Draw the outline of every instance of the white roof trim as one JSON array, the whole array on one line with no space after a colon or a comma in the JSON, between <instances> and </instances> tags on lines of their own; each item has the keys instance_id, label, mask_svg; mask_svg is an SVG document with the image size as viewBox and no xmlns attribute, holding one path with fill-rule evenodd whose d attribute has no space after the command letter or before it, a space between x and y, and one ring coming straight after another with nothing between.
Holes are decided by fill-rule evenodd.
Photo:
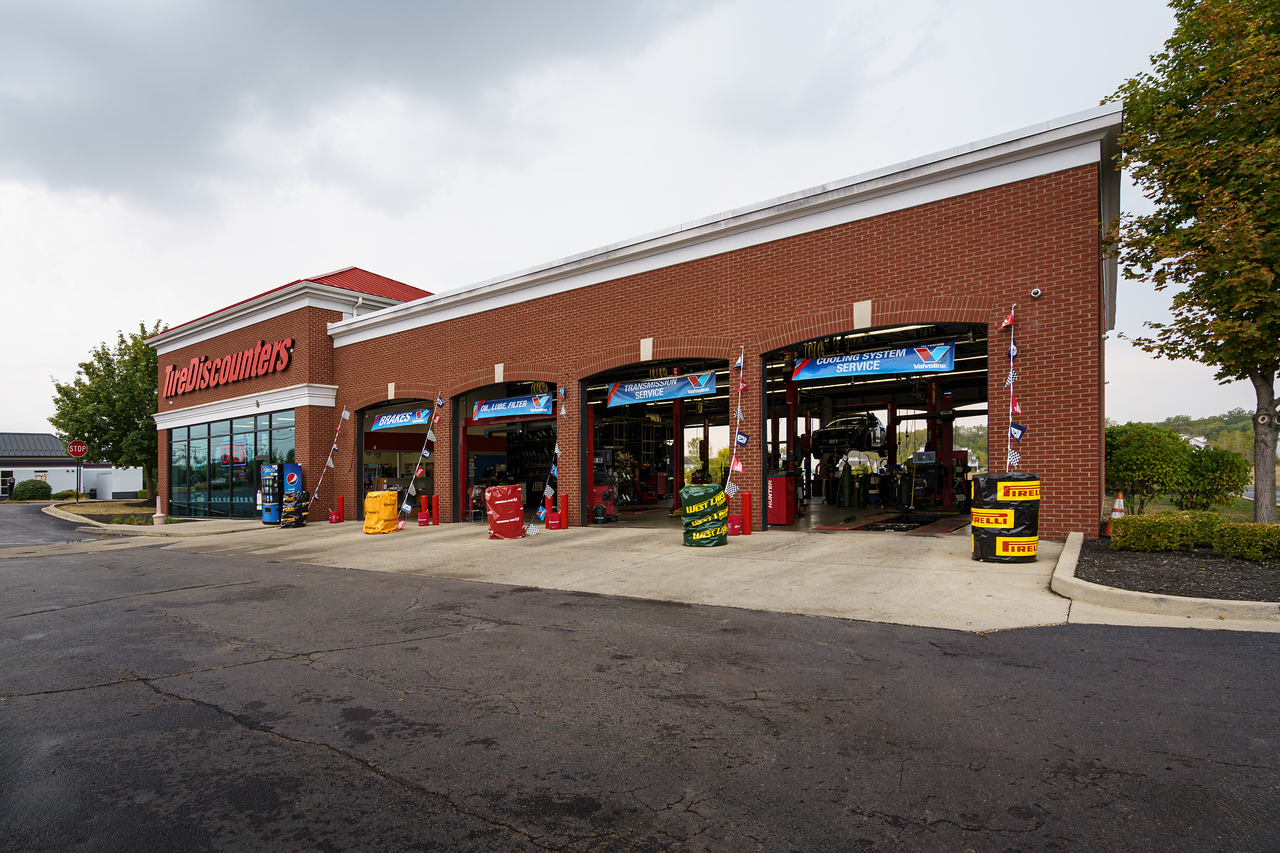
<instances>
[{"instance_id":1,"label":"white roof trim","mask_svg":"<svg viewBox=\"0 0 1280 853\"><path fill-rule=\"evenodd\" d=\"M557 293L826 228L1104 160L1108 143L1119 129L1122 112L1117 106L1104 106L970 144L624 241L450 292L397 305L363 316L328 324L336 348ZM1114 178L1113 170L1103 169L1104 181Z\"/></svg>"},{"instance_id":2,"label":"white roof trim","mask_svg":"<svg viewBox=\"0 0 1280 853\"><path fill-rule=\"evenodd\" d=\"M311 384L301 384L188 407L171 409L153 414L158 429L168 429L255 414L262 414L307 406L335 408L338 386Z\"/></svg>"},{"instance_id":3,"label":"white roof trim","mask_svg":"<svg viewBox=\"0 0 1280 853\"><path fill-rule=\"evenodd\" d=\"M229 333L306 307L317 307L341 313L344 319L350 318L357 301L362 300L361 308L371 312L401 303L397 300L372 295L311 281L303 281L289 287L269 293L219 312L154 336L147 341L160 355Z\"/></svg>"}]
</instances>

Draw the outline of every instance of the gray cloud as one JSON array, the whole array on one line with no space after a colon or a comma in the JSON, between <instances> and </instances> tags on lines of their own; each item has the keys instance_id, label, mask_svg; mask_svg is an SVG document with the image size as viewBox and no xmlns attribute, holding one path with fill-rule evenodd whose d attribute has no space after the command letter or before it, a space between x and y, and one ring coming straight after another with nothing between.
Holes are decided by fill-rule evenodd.
<instances>
[{"instance_id":1,"label":"gray cloud","mask_svg":"<svg viewBox=\"0 0 1280 853\"><path fill-rule=\"evenodd\" d=\"M431 2L383 2L204 0L181 3L140 1L105 4L94 0L0 0L0 174L39 181L55 189L82 188L128 196L161 206L182 205L211 177L241 168L243 153L229 149L229 139L250 121L278 129L306 125L334 104L368 91L388 91L459 114L483 113L477 102L482 92L551 61L622 54L640 47L671 25L703 10L707 3L584 0Z\"/></svg>"}]
</instances>

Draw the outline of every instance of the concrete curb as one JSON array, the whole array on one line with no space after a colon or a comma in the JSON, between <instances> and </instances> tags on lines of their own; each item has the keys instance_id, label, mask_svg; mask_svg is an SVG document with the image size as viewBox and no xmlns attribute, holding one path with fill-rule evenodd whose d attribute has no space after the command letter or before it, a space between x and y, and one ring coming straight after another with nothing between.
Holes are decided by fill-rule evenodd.
<instances>
[{"instance_id":1,"label":"concrete curb","mask_svg":"<svg viewBox=\"0 0 1280 853\"><path fill-rule=\"evenodd\" d=\"M1077 579L1074 575L1083 541L1083 533L1070 533L1057 563L1051 581L1051 591L1074 601L1126 611L1176 617L1230 620L1280 621L1280 603L1245 601L1232 601L1160 595L1117 589Z\"/></svg>"},{"instance_id":2,"label":"concrete curb","mask_svg":"<svg viewBox=\"0 0 1280 853\"><path fill-rule=\"evenodd\" d=\"M55 504L41 508L43 512L62 519L81 524L76 531L111 536L166 538L175 539L214 535L221 535L257 529L261 526L239 525L233 521L187 522L180 524L150 525L116 525L98 521L59 509Z\"/></svg>"}]
</instances>

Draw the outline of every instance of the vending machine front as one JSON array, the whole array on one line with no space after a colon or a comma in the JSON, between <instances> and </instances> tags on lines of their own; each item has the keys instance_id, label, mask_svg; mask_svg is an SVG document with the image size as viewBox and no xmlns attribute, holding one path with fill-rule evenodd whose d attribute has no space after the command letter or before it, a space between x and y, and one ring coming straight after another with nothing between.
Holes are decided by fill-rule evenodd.
<instances>
[{"instance_id":1,"label":"vending machine front","mask_svg":"<svg viewBox=\"0 0 1280 853\"><path fill-rule=\"evenodd\" d=\"M262 464L260 470L260 482L262 497L262 520L264 524L280 524L281 485L280 466L275 464Z\"/></svg>"}]
</instances>

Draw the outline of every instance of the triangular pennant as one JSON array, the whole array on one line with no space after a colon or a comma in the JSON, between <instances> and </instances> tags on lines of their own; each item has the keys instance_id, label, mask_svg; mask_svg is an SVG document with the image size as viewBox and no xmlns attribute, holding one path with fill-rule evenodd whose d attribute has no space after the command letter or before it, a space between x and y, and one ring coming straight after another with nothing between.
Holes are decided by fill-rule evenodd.
<instances>
[{"instance_id":1,"label":"triangular pennant","mask_svg":"<svg viewBox=\"0 0 1280 853\"><path fill-rule=\"evenodd\" d=\"M1026 433L1026 427L1023 426L1016 423L1010 422L1010 437L1020 443L1021 439Z\"/></svg>"},{"instance_id":2,"label":"triangular pennant","mask_svg":"<svg viewBox=\"0 0 1280 853\"><path fill-rule=\"evenodd\" d=\"M558 464L552 463L550 470L550 477L558 477Z\"/></svg>"},{"instance_id":3,"label":"triangular pennant","mask_svg":"<svg viewBox=\"0 0 1280 853\"><path fill-rule=\"evenodd\" d=\"M330 468L334 468L335 466L331 456L326 460L326 466Z\"/></svg>"},{"instance_id":4,"label":"triangular pennant","mask_svg":"<svg viewBox=\"0 0 1280 853\"><path fill-rule=\"evenodd\" d=\"M421 478L424 474L424 469L422 466L418 466L415 472L415 478Z\"/></svg>"},{"instance_id":5,"label":"triangular pennant","mask_svg":"<svg viewBox=\"0 0 1280 853\"><path fill-rule=\"evenodd\" d=\"M1015 340L1011 332L1011 339L1008 352L1010 361L1013 362L1016 358L1018 354L1018 348Z\"/></svg>"},{"instance_id":6,"label":"triangular pennant","mask_svg":"<svg viewBox=\"0 0 1280 853\"><path fill-rule=\"evenodd\" d=\"M742 369L743 365L743 354L740 354L738 358L733 365L733 369Z\"/></svg>"},{"instance_id":7,"label":"triangular pennant","mask_svg":"<svg viewBox=\"0 0 1280 853\"><path fill-rule=\"evenodd\" d=\"M408 495L412 496L416 495L416 487L411 482L408 488Z\"/></svg>"},{"instance_id":8,"label":"triangular pennant","mask_svg":"<svg viewBox=\"0 0 1280 853\"><path fill-rule=\"evenodd\" d=\"M731 464L731 470L734 472L744 472L744 468L742 462L738 458L734 457Z\"/></svg>"},{"instance_id":9,"label":"triangular pennant","mask_svg":"<svg viewBox=\"0 0 1280 853\"><path fill-rule=\"evenodd\" d=\"M740 430L736 430L736 444L743 447L747 446L749 442L749 436Z\"/></svg>"},{"instance_id":10,"label":"triangular pennant","mask_svg":"<svg viewBox=\"0 0 1280 853\"><path fill-rule=\"evenodd\" d=\"M1019 378L1017 372L1011 368L1005 383L1005 387L1008 388L1012 386Z\"/></svg>"},{"instance_id":11,"label":"triangular pennant","mask_svg":"<svg viewBox=\"0 0 1280 853\"><path fill-rule=\"evenodd\" d=\"M1015 398L1011 397L1010 400L1010 409L1012 413L1022 414L1022 411L1018 403Z\"/></svg>"},{"instance_id":12,"label":"triangular pennant","mask_svg":"<svg viewBox=\"0 0 1280 853\"><path fill-rule=\"evenodd\" d=\"M550 499L554 497L555 493L555 489L549 485L544 486L543 499L545 500Z\"/></svg>"},{"instance_id":13,"label":"triangular pennant","mask_svg":"<svg viewBox=\"0 0 1280 853\"><path fill-rule=\"evenodd\" d=\"M412 505L409 501L405 501L400 508L403 513L409 513L412 509Z\"/></svg>"},{"instance_id":14,"label":"triangular pennant","mask_svg":"<svg viewBox=\"0 0 1280 853\"><path fill-rule=\"evenodd\" d=\"M429 430L426 436L426 441L431 442L435 442L436 438L433 430L429 428Z\"/></svg>"},{"instance_id":15,"label":"triangular pennant","mask_svg":"<svg viewBox=\"0 0 1280 853\"><path fill-rule=\"evenodd\" d=\"M742 408L738 407L735 414L736 420L740 422L744 420L744 414Z\"/></svg>"},{"instance_id":16,"label":"triangular pennant","mask_svg":"<svg viewBox=\"0 0 1280 853\"><path fill-rule=\"evenodd\" d=\"M556 443L554 450L554 454L555 456L559 456L561 452L558 443Z\"/></svg>"},{"instance_id":17,"label":"triangular pennant","mask_svg":"<svg viewBox=\"0 0 1280 853\"><path fill-rule=\"evenodd\" d=\"M731 482L727 482L724 488L724 492L727 497L731 498L735 496L739 490L738 486Z\"/></svg>"},{"instance_id":18,"label":"triangular pennant","mask_svg":"<svg viewBox=\"0 0 1280 853\"><path fill-rule=\"evenodd\" d=\"M738 392L741 394L747 390L747 384L744 380L740 380L738 387Z\"/></svg>"},{"instance_id":19,"label":"triangular pennant","mask_svg":"<svg viewBox=\"0 0 1280 853\"><path fill-rule=\"evenodd\" d=\"M441 408L445 405L445 401L442 395L438 395L436 399L436 407Z\"/></svg>"},{"instance_id":20,"label":"triangular pennant","mask_svg":"<svg viewBox=\"0 0 1280 853\"><path fill-rule=\"evenodd\" d=\"M1013 326L1014 322L1014 317L1016 309L1016 302L1011 309L1009 314L999 327L998 331L1002 331L1008 327Z\"/></svg>"},{"instance_id":21,"label":"triangular pennant","mask_svg":"<svg viewBox=\"0 0 1280 853\"><path fill-rule=\"evenodd\" d=\"M343 420L350 420L350 412L344 408L341 416Z\"/></svg>"},{"instance_id":22,"label":"triangular pennant","mask_svg":"<svg viewBox=\"0 0 1280 853\"><path fill-rule=\"evenodd\" d=\"M537 510L536 515L539 520L544 520L546 515L546 510L545 505L540 505Z\"/></svg>"},{"instance_id":23,"label":"triangular pennant","mask_svg":"<svg viewBox=\"0 0 1280 853\"><path fill-rule=\"evenodd\" d=\"M1017 468L1020 462L1021 454L1016 450L1010 449L1008 452L1007 462L1009 468Z\"/></svg>"}]
</instances>

